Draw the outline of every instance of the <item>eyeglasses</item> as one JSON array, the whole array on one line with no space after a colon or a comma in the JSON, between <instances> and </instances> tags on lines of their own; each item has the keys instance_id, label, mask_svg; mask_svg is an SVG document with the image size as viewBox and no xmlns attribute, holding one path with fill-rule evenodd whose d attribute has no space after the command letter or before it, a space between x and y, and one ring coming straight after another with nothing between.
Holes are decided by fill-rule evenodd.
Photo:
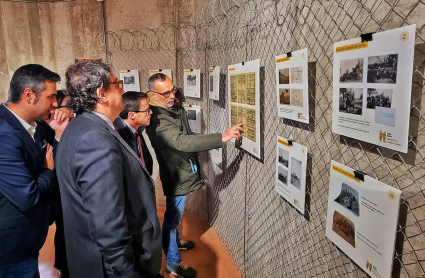
<instances>
[{"instance_id":1,"label":"eyeglasses","mask_svg":"<svg viewBox=\"0 0 425 278\"><path fill-rule=\"evenodd\" d=\"M174 94L175 95L177 91L177 87L175 85L171 91L163 92L165 93L160 93L155 91L151 91L151 92L162 95L165 98L169 98L171 94Z\"/></svg>"},{"instance_id":2,"label":"eyeglasses","mask_svg":"<svg viewBox=\"0 0 425 278\"><path fill-rule=\"evenodd\" d=\"M110 82L110 84L114 84L118 85L119 89L120 87L122 90L124 85L123 80L115 80L117 81Z\"/></svg>"},{"instance_id":3,"label":"eyeglasses","mask_svg":"<svg viewBox=\"0 0 425 278\"><path fill-rule=\"evenodd\" d=\"M132 111L130 112L138 113L142 113L149 114L151 112L151 108L147 108L149 109L142 111L138 110Z\"/></svg>"}]
</instances>

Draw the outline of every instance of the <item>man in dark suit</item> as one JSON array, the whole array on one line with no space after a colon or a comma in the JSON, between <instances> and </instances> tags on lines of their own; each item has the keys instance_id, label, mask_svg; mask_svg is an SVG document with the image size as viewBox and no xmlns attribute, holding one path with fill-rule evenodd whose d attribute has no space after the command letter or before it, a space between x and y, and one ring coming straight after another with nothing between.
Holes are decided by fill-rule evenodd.
<instances>
[{"instance_id":1,"label":"man in dark suit","mask_svg":"<svg viewBox=\"0 0 425 278\"><path fill-rule=\"evenodd\" d=\"M152 112L150 108L149 102L147 94L142 92L128 91L122 95L124 108L119 117L113 123L120 135L134 151L138 155L150 174L152 176L153 162L152 158L142 134L145 127L149 125Z\"/></svg>"},{"instance_id":2,"label":"man in dark suit","mask_svg":"<svg viewBox=\"0 0 425 278\"><path fill-rule=\"evenodd\" d=\"M51 110L57 107L56 96L56 83L60 81L60 76L40 65L30 64L20 67L11 78L8 103L0 104L0 277L13 277L28 278L39 277L38 268L38 258L39 252L45 241L49 226L52 222L51 207L54 203L53 189L58 184L53 169L52 147L54 138L54 133L43 120L48 119Z\"/></svg>"},{"instance_id":3,"label":"man in dark suit","mask_svg":"<svg viewBox=\"0 0 425 278\"><path fill-rule=\"evenodd\" d=\"M114 129L113 122L123 109L122 94L123 82L115 77L109 66L97 61L84 61L70 66L66 71L67 88L70 98L67 105L78 115L68 124L61 138L55 160L61 195L64 222L65 240L70 277L76 278L109 277L163 277L158 274L161 266L161 232L156 210L154 183L142 161Z\"/></svg>"}]
</instances>

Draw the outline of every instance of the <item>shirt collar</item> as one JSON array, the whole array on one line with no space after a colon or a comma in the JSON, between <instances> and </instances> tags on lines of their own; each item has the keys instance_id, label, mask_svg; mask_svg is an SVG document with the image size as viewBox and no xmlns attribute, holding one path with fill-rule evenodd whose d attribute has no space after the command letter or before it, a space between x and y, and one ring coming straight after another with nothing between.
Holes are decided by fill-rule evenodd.
<instances>
[{"instance_id":1,"label":"shirt collar","mask_svg":"<svg viewBox=\"0 0 425 278\"><path fill-rule=\"evenodd\" d=\"M33 125L31 125L17 115L11 110L3 103L4 108L5 107L14 115L27 131L34 140L34 135L36 131L37 123L34 121Z\"/></svg>"},{"instance_id":2,"label":"shirt collar","mask_svg":"<svg viewBox=\"0 0 425 278\"><path fill-rule=\"evenodd\" d=\"M111 120L106 116L100 113L93 111L93 113L100 117L102 119L107 122L107 124L111 126L113 130L114 129L115 131L115 128Z\"/></svg>"}]
</instances>

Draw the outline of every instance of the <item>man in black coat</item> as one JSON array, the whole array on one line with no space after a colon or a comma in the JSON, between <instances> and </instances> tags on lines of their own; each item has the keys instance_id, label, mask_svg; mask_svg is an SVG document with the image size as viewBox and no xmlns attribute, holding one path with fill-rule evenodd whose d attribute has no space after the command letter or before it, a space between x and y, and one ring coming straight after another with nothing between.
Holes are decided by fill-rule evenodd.
<instances>
[{"instance_id":1,"label":"man in black coat","mask_svg":"<svg viewBox=\"0 0 425 278\"><path fill-rule=\"evenodd\" d=\"M152 157L148 149L145 141L142 135L143 130L149 125L152 112L150 109L148 95L142 92L128 91L122 95L124 108L119 117L113 123L120 135L134 151L138 155L150 174L152 176L153 164Z\"/></svg>"},{"instance_id":2,"label":"man in black coat","mask_svg":"<svg viewBox=\"0 0 425 278\"><path fill-rule=\"evenodd\" d=\"M70 278L125 277L149 278L158 276L161 264L161 231L157 215L153 180L140 159L115 130L113 122L124 108L122 100L123 86L122 80L118 80L107 65L97 61L84 61L70 66L66 71L67 89L70 97L68 105L77 115L69 124L61 137L56 157L56 171L58 176L62 203L66 246Z\"/></svg>"}]
</instances>

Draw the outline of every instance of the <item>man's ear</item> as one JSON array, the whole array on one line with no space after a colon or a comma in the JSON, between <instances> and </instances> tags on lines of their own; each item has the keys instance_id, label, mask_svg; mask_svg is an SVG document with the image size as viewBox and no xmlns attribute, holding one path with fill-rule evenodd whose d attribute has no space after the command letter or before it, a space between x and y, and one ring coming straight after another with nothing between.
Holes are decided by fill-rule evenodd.
<instances>
[{"instance_id":1,"label":"man's ear","mask_svg":"<svg viewBox=\"0 0 425 278\"><path fill-rule=\"evenodd\" d=\"M96 93L96 97L97 95L98 102L103 103L107 102L106 94L106 90L103 88L97 88Z\"/></svg>"},{"instance_id":2,"label":"man's ear","mask_svg":"<svg viewBox=\"0 0 425 278\"><path fill-rule=\"evenodd\" d=\"M157 94L150 92L148 94L149 98L154 99L152 100L157 101L158 96L157 95Z\"/></svg>"},{"instance_id":3,"label":"man's ear","mask_svg":"<svg viewBox=\"0 0 425 278\"><path fill-rule=\"evenodd\" d=\"M33 102L35 98L35 94L31 88L26 87L23 92L21 96L21 99L27 103L28 104L34 103Z\"/></svg>"}]
</instances>

